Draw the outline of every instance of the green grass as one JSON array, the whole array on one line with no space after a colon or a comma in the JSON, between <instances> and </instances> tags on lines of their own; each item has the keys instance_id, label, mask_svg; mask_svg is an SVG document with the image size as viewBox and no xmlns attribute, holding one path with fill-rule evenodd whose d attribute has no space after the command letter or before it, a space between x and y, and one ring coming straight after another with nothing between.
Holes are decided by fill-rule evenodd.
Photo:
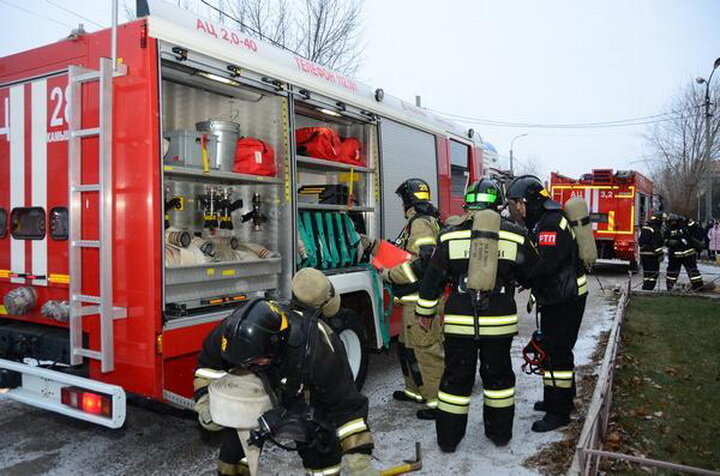
<instances>
[{"instance_id":1,"label":"green grass","mask_svg":"<svg viewBox=\"0 0 720 476\"><path fill-rule=\"evenodd\" d=\"M635 296L631 300L622 329L621 364L615 376L613 410L614 417L605 446L610 450L709 469L720 470L720 302L707 299L691 297L651 297ZM617 467L620 471L630 469Z\"/></svg>"}]
</instances>

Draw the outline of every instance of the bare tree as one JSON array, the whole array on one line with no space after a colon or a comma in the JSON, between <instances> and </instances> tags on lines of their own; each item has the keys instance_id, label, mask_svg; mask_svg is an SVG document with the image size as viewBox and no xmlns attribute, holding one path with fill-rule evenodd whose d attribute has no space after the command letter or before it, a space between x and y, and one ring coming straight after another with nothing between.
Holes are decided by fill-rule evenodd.
<instances>
[{"instance_id":1,"label":"bare tree","mask_svg":"<svg viewBox=\"0 0 720 476\"><path fill-rule=\"evenodd\" d=\"M541 178L547 173L542 161L537 155L530 155L521 159L515 157L516 166L514 172L516 176L525 175L534 175Z\"/></svg>"},{"instance_id":2,"label":"bare tree","mask_svg":"<svg viewBox=\"0 0 720 476\"><path fill-rule=\"evenodd\" d=\"M705 155L705 126L704 91L690 85L673 101L667 116L653 126L646 138L649 155L651 159L651 174L657 189L663 196L670 211L688 216L696 216L699 196L708 173L712 170L712 162L720 156L720 140L717 140L720 129L720 116L716 113L718 109L717 98L720 98L720 86L716 86L711 92L711 129L710 141L712 145L710 159Z\"/></svg>"},{"instance_id":3,"label":"bare tree","mask_svg":"<svg viewBox=\"0 0 720 476\"><path fill-rule=\"evenodd\" d=\"M199 0L173 0L177 5L192 12L204 14L220 23L231 24L236 20L238 29L247 34L292 50L307 59L346 75L353 76L357 73L363 51L361 42L362 12L363 0L213 0L209 5ZM123 0L123 11L127 20L135 19L135 0Z\"/></svg>"}]
</instances>

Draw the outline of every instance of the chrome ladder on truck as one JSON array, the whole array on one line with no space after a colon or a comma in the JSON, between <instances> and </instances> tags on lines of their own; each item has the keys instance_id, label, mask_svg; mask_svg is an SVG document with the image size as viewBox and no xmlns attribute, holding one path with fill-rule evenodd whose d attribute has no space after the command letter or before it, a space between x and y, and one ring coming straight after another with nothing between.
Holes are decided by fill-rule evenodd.
<instances>
[{"instance_id":1,"label":"chrome ladder on truck","mask_svg":"<svg viewBox=\"0 0 720 476\"><path fill-rule=\"evenodd\" d=\"M113 66L113 59L101 57L99 71L77 66L69 66L68 122L69 126L68 151L69 181L69 299L70 360L72 365L80 365L85 357L100 360L102 373L114 371L114 353L113 340L114 320L127 317L126 309L113 306L113 218L114 213L112 140L113 100L113 77L126 74L126 67L122 65ZM99 127L83 127L82 114L82 84L99 80ZM83 294L83 251L86 247L99 249L99 296ZM82 139L88 137L98 137L99 144L98 169L98 183L82 183ZM98 193L98 240L83 239L82 231L83 199L83 193ZM100 338L99 351L83 347L83 316L99 316Z\"/></svg>"}]
</instances>

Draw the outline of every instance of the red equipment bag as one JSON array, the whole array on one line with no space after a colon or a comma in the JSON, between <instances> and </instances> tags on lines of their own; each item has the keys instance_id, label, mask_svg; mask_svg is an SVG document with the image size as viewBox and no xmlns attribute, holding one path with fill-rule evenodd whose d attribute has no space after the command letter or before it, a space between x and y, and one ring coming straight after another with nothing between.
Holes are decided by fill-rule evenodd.
<instances>
[{"instance_id":1,"label":"red equipment bag","mask_svg":"<svg viewBox=\"0 0 720 476\"><path fill-rule=\"evenodd\" d=\"M341 162L360 166L365 165L361 155L361 143L357 138L351 137L343 138L340 146L338 160Z\"/></svg>"},{"instance_id":2,"label":"red equipment bag","mask_svg":"<svg viewBox=\"0 0 720 476\"><path fill-rule=\"evenodd\" d=\"M298 154L321 159L337 160L340 151L341 141L338 133L334 129L326 127L308 127L304 128L300 128L296 130L296 141Z\"/></svg>"},{"instance_id":3,"label":"red equipment bag","mask_svg":"<svg viewBox=\"0 0 720 476\"><path fill-rule=\"evenodd\" d=\"M264 176L276 176L276 171L275 156L274 149L268 144L261 140L250 137L239 138L237 144L233 172L240 173Z\"/></svg>"}]
</instances>

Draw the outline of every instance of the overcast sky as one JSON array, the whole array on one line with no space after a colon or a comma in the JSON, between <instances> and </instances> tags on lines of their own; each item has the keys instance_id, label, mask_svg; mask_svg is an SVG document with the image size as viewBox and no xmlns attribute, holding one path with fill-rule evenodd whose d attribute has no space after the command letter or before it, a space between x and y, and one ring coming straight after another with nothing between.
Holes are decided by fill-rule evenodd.
<instances>
[{"instance_id":1,"label":"overcast sky","mask_svg":"<svg viewBox=\"0 0 720 476\"><path fill-rule=\"evenodd\" d=\"M359 79L412 102L416 94L422 96L423 106L443 112L495 121L546 124L600 122L649 116L662 113L673 95L697 76L707 76L715 58L720 57L720 0L604 0L600 1L560 0L547 1L529 0L366 0L364 32L366 47ZM529 133L515 142L514 152L519 161L536 160L546 174L553 169L572 176L601 167L645 169L644 136L648 126L597 129L561 130L470 125L506 156L513 136ZM65 37L71 26L83 21L89 31L98 27L87 20L108 26L110 21L110 0L0 0L0 57ZM78 12L87 19L67 13L53 4ZM8 6L9 3L31 10L33 14Z\"/></svg>"}]
</instances>

